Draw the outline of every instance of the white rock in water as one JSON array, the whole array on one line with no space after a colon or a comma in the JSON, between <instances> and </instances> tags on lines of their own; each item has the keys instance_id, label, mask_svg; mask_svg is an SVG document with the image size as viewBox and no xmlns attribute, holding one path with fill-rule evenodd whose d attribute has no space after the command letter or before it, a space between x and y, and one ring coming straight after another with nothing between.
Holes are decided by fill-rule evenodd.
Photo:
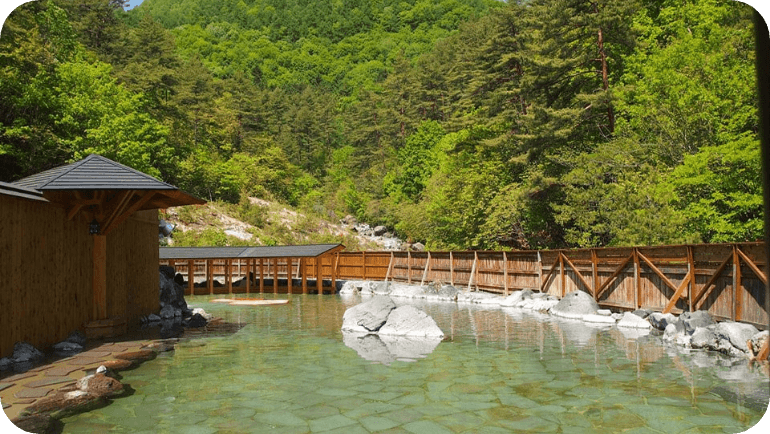
<instances>
[{"instance_id":1,"label":"white rock in water","mask_svg":"<svg viewBox=\"0 0 770 434\"><path fill-rule=\"evenodd\" d=\"M443 337L444 334L432 318L422 311L413 306L406 305L397 308L392 311L388 317L386 322L379 330L379 335L417 336L424 337Z\"/></svg>"},{"instance_id":2,"label":"white rock in water","mask_svg":"<svg viewBox=\"0 0 770 434\"><path fill-rule=\"evenodd\" d=\"M631 312L625 312L623 316L617 324L618 327L648 329L652 327L650 323L645 319Z\"/></svg>"}]
</instances>

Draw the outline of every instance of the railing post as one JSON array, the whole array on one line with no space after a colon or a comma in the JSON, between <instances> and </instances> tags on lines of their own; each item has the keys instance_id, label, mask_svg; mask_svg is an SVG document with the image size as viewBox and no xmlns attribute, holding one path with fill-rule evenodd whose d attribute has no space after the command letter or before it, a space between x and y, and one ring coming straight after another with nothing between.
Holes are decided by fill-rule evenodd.
<instances>
[{"instance_id":1,"label":"railing post","mask_svg":"<svg viewBox=\"0 0 770 434\"><path fill-rule=\"evenodd\" d=\"M194 263L195 261L191 259L192 260L188 260L188 287L190 294L190 295L194 295Z\"/></svg>"},{"instance_id":2,"label":"railing post","mask_svg":"<svg viewBox=\"0 0 770 434\"><path fill-rule=\"evenodd\" d=\"M537 254L537 259L538 277L539 285L538 283L538 288L543 288L543 270L541 253L538 249Z\"/></svg>"},{"instance_id":3,"label":"railing post","mask_svg":"<svg viewBox=\"0 0 770 434\"><path fill-rule=\"evenodd\" d=\"M596 249L590 249L591 253L592 269L592 283L593 287L592 290L595 301L597 301L598 281L598 259L596 253Z\"/></svg>"},{"instance_id":4,"label":"railing post","mask_svg":"<svg viewBox=\"0 0 770 434\"><path fill-rule=\"evenodd\" d=\"M561 251L558 252L559 256L560 279L560 287L561 297L563 298L566 294L566 283L564 261L564 257Z\"/></svg>"},{"instance_id":5,"label":"railing post","mask_svg":"<svg viewBox=\"0 0 770 434\"><path fill-rule=\"evenodd\" d=\"M732 321L740 321L742 314L742 300L741 287L742 283L740 258L738 254L738 246L733 244L733 316Z\"/></svg>"},{"instance_id":6,"label":"railing post","mask_svg":"<svg viewBox=\"0 0 770 434\"><path fill-rule=\"evenodd\" d=\"M637 248L633 248L633 252L634 272L634 306L637 310L640 306L640 268L639 257L637 253Z\"/></svg>"},{"instance_id":7,"label":"railing post","mask_svg":"<svg viewBox=\"0 0 770 434\"><path fill-rule=\"evenodd\" d=\"M690 278L688 285L688 296L687 294L689 310L691 313L693 310L693 294L695 290L696 281L695 279L696 275L696 271L695 267L693 247L688 245L686 246L687 252L688 267L688 271Z\"/></svg>"},{"instance_id":8,"label":"railing post","mask_svg":"<svg viewBox=\"0 0 770 434\"><path fill-rule=\"evenodd\" d=\"M429 251L427 254L427 258L426 263L423 274L420 286L423 286L430 268L430 264L431 256Z\"/></svg>"},{"instance_id":9,"label":"railing post","mask_svg":"<svg viewBox=\"0 0 770 434\"><path fill-rule=\"evenodd\" d=\"M507 255L505 251L503 251L503 258L504 280L504 295L508 297L508 266Z\"/></svg>"},{"instance_id":10,"label":"railing post","mask_svg":"<svg viewBox=\"0 0 770 434\"><path fill-rule=\"evenodd\" d=\"M411 284L411 254L409 250L407 250L407 257L408 281L408 282L406 283Z\"/></svg>"},{"instance_id":11,"label":"railing post","mask_svg":"<svg viewBox=\"0 0 770 434\"><path fill-rule=\"evenodd\" d=\"M453 252L451 251L449 252L450 272L450 283L453 287L454 285L454 265Z\"/></svg>"}]
</instances>

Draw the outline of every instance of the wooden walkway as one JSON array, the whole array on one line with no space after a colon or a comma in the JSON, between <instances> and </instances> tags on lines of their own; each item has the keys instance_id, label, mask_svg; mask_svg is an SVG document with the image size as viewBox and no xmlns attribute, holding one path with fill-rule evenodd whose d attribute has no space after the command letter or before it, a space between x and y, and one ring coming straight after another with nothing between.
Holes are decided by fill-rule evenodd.
<instances>
[{"instance_id":1,"label":"wooden walkway","mask_svg":"<svg viewBox=\"0 0 770 434\"><path fill-rule=\"evenodd\" d=\"M199 281L221 277L224 284L221 288L188 288L188 293L201 294L259 292L307 292L307 280L326 281L334 286L335 280L383 280L416 284L441 283L476 291L480 290L505 295L514 290L531 289L559 296L578 290L591 294L601 306L621 310L647 308L656 311L678 313L685 311L706 310L716 318L747 322L763 329L768 328L767 297L767 261L764 242L749 243L532 251L344 252L294 262L290 259L274 259L256 263L241 259L210 259L180 262L166 261L190 280ZM233 285L234 279L241 279L242 286ZM266 276L271 278L267 287L263 280ZM254 279L243 279L251 272Z\"/></svg>"}]
</instances>

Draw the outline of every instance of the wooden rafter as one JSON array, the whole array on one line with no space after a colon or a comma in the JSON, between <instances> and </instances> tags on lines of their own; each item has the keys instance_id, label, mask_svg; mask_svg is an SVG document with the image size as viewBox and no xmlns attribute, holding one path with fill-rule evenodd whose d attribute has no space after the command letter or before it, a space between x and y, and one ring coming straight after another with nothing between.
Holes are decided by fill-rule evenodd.
<instances>
[{"instance_id":1,"label":"wooden rafter","mask_svg":"<svg viewBox=\"0 0 770 434\"><path fill-rule=\"evenodd\" d=\"M146 191L143 195L139 197L136 201L125 209L121 214L117 216L110 222L106 226L103 231L106 235L113 230L129 217L131 215L142 207L146 203L151 200L155 193L151 191Z\"/></svg>"}]
</instances>

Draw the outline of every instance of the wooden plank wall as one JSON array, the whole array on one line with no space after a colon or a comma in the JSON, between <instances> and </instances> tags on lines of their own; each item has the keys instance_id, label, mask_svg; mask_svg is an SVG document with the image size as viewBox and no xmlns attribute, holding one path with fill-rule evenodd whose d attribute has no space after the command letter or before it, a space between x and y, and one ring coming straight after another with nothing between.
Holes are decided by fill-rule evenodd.
<instances>
[{"instance_id":1,"label":"wooden plank wall","mask_svg":"<svg viewBox=\"0 0 770 434\"><path fill-rule=\"evenodd\" d=\"M11 355L15 341L26 341L39 348L45 348L67 337L74 330L84 330L83 325L89 321L92 307L92 257L93 237L88 234L88 222L80 215L68 221L64 209L43 202L24 199L0 194L0 298L0 358ZM108 312L112 315L120 315L131 321L158 310L158 262L157 211L147 211L136 214L108 236Z\"/></svg>"}]
</instances>

